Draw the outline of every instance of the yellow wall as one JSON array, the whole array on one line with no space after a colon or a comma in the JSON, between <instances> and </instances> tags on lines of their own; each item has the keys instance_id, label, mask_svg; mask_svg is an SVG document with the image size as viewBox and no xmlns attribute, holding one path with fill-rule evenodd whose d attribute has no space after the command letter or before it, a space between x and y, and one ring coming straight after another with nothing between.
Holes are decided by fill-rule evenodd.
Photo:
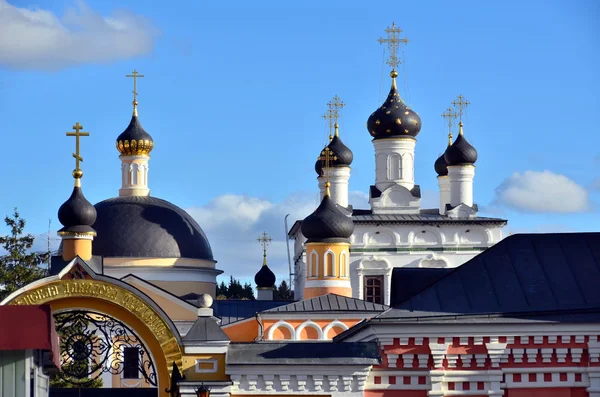
<instances>
[{"instance_id":1,"label":"yellow wall","mask_svg":"<svg viewBox=\"0 0 600 397\"><path fill-rule=\"evenodd\" d=\"M341 277L340 260L340 255L345 252L346 256L346 264L348 264L350 243L308 243L306 246L306 254L308 263L307 267L308 271L308 279L313 280L349 279L349 274L347 271L345 277ZM334 274L329 274L325 265L327 261L331 256L326 257L326 252L330 251L334 253ZM316 268L313 264L314 258L313 252L316 253L318 260L318 271L317 275L311 274L310 270Z\"/></svg>"},{"instance_id":2,"label":"yellow wall","mask_svg":"<svg viewBox=\"0 0 600 397\"><path fill-rule=\"evenodd\" d=\"M187 381L202 380L229 380L229 377L225 373L225 354L208 354L204 355L184 355L183 360L183 374ZM200 373L196 372L196 364L197 360L217 360L217 368L215 373ZM199 367L206 368L209 366L202 362Z\"/></svg>"},{"instance_id":3,"label":"yellow wall","mask_svg":"<svg viewBox=\"0 0 600 397\"><path fill-rule=\"evenodd\" d=\"M255 318L249 318L251 319L244 320L222 327L222 329L232 342L252 342L258 335L259 330L258 323Z\"/></svg>"},{"instance_id":4,"label":"yellow wall","mask_svg":"<svg viewBox=\"0 0 600 397\"><path fill-rule=\"evenodd\" d=\"M134 281L130 283L146 294L163 309L171 320L194 321L197 319L197 308L190 308L183 306L183 302L180 304L176 303L144 286L145 285Z\"/></svg>"}]
</instances>

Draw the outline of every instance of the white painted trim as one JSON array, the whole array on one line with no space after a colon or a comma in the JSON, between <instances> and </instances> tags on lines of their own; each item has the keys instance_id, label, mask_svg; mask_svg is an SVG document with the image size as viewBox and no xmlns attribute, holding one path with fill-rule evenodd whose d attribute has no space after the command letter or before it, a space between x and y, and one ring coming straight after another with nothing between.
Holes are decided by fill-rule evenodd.
<instances>
[{"instance_id":1,"label":"white painted trim","mask_svg":"<svg viewBox=\"0 0 600 397\"><path fill-rule=\"evenodd\" d=\"M325 277L329 277L333 278L337 277L336 270L337 264L336 255L331 249L327 249L324 254L323 259L323 266L324 270L323 275ZM332 264L331 262L332 269L328 269L327 256L329 255L332 259ZM329 270L333 270L333 274L329 274Z\"/></svg>"},{"instance_id":2,"label":"white painted trim","mask_svg":"<svg viewBox=\"0 0 600 397\"><path fill-rule=\"evenodd\" d=\"M298 326L295 331L295 340L303 340L299 338L301 337L301 331L305 329L306 327L310 327L316 330L317 330L318 336L318 340L323 340L323 331L320 326L316 323L310 320L308 320Z\"/></svg>"},{"instance_id":3,"label":"white painted trim","mask_svg":"<svg viewBox=\"0 0 600 397\"><path fill-rule=\"evenodd\" d=\"M195 362L195 372L198 373L217 373L218 369L218 361L215 359L196 359ZM212 368L208 369L202 369L200 368L200 364L206 364L204 363L208 363L212 364Z\"/></svg>"},{"instance_id":4,"label":"white painted trim","mask_svg":"<svg viewBox=\"0 0 600 397\"><path fill-rule=\"evenodd\" d=\"M120 279L130 274L132 274L142 279L151 281L190 281L212 283L216 283L216 277L223 272L212 268L193 268L149 267L136 267L132 266L124 267L110 267L104 266L105 275Z\"/></svg>"},{"instance_id":5,"label":"white painted trim","mask_svg":"<svg viewBox=\"0 0 600 397\"><path fill-rule=\"evenodd\" d=\"M351 285L349 279L341 280L318 280L308 279L305 284L305 289L308 288L331 287L351 288Z\"/></svg>"},{"instance_id":6,"label":"white painted trim","mask_svg":"<svg viewBox=\"0 0 600 397\"><path fill-rule=\"evenodd\" d=\"M370 326L359 331L355 334L348 337L347 341L365 341L375 339L384 339L397 338L401 336L413 337L415 336L432 338L445 337L450 335L456 337L512 337L525 335L529 336L596 335L600 335L600 324L595 323L573 324L552 324L552 328L545 324L500 323L494 324L429 324L425 321L420 321L417 325L415 319L415 323L404 323L400 322L395 324L373 322Z\"/></svg>"},{"instance_id":7,"label":"white painted trim","mask_svg":"<svg viewBox=\"0 0 600 397\"><path fill-rule=\"evenodd\" d=\"M319 257L317 252L313 249L310 254L309 266L308 273L309 277L318 277L319 273ZM315 264L314 268L316 273L313 273L313 263Z\"/></svg>"},{"instance_id":8,"label":"white painted trim","mask_svg":"<svg viewBox=\"0 0 600 397\"><path fill-rule=\"evenodd\" d=\"M184 346L184 352L187 354L222 354L227 353L228 346Z\"/></svg>"},{"instance_id":9,"label":"white painted trim","mask_svg":"<svg viewBox=\"0 0 600 397\"><path fill-rule=\"evenodd\" d=\"M273 337L274 331L280 327L282 327L290 331L290 336L291 334L290 340L297 340L296 337L296 333L294 327L285 321L283 320L279 320L278 322L272 325L269 329L267 337L268 340L273 340Z\"/></svg>"},{"instance_id":10,"label":"white painted trim","mask_svg":"<svg viewBox=\"0 0 600 397\"><path fill-rule=\"evenodd\" d=\"M192 268L208 268L215 269L216 261L212 260L187 258L159 258L137 257L106 257L102 259L104 267L114 268L125 267L149 267L160 268L165 267L169 268L173 267Z\"/></svg>"},{"instance_id":11,"label":"white painted trim","mask_svg":"<svg viewBox=\"0 0 600 397\"><path fill-rule=\"evenodd\" d=\"M328 324L323 328L323 339L325 340L329 340L327 337L328 332L334 327L338 327L343 329L344 331L348 329L348 326L344 323L336 319Z\"/></svg>"}]
</instances>

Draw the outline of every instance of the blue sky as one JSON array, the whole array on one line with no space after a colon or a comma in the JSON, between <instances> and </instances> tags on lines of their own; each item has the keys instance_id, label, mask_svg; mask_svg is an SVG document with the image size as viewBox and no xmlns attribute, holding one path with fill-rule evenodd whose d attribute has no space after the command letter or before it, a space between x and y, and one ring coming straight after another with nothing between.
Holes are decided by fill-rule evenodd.
<instances>
[{"instance_id":1,"label":"blue sky","mask_svg":"<svg viewBox=\"0 0 600 397\"><path fill-rule=\"evenodd\" d=\"M259 268L262 253L255 239L265 228L274 238L271 263L279 275L287 269L282 216L291 212L291 218L304 216L317 205L318 194L313 164L326 139L327 129L321 117L329 100L337 93L346 104L341 121L340 137L355 152L350 185L354 205L366 206L365 196L374 180L374 151L365 124L370 113L380 105L389 88L389 68L383 64L383 48L376 41L394 20L411 42L404 49L405 64L400 68L399 87L404 100L420 114L423 124L416 147L415 179L424 193L424 206L434 206L438 187L432 164L445 147L447 129L440 115L460 92L471 102L465 120L465 136L479 151L474 190L483 215L508 218L507 232L597 231L600 223L600 130L598 126L600 79L600 3L593 0L554 0L518 2L447 1L378 3L353 1L181 2L99 1L0 1L0 122L3 174L0 201L0 214L8 214L16 205L27 220L29 233L45 233L50 218L57 230L56 210L71 193L74 143L63 135L78 120L92 136L82 141L85 196L94 203L117 195L120 186L119 159L113 142L130 121L132 81L124 76L135 68L146 76L138 83L140 120L155 141L150 167L150 194L172 201L194 214L208 235L220 267L247 280Z\"/></svg>"}]
</instances>

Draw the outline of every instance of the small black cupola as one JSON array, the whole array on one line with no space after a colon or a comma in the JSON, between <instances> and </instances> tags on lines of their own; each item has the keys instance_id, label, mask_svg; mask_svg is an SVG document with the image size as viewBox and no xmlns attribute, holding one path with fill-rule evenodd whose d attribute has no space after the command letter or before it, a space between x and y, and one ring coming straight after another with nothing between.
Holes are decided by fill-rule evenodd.
<instances>
[{"instance_id":1,"label":"small black cupola","mask_svg":"<svg viewBox=\"0 0 600 397\"><path fill-rule=\"evenodd\" d=\"M444 158L448 166L465 165L473 165L477 161L478 155L476 149L465 139L463 132L463 125L461 121L459 124L459 133L457 138L451 146L449 146L444 155Z\"/></svg>"},{"instance_id":2,"label":"small black cupola","mask_svg":"<svg viewBox=\"0 0 600 397\"><path fill-rule=\"evenodd\" d=\"M394 137L416 137L420 131L421 127L421 120L417 113L412 110L404 103L399 94L396 85L396 78L399 74L394 70L389 74L392 78L392 86L385 102L376 110L372 113L368 119L367 124L368 131L374 139L378 139Z\"/></svg>"},{"instance_id":3,"label":"small black cupola","mask_svg":"<svg viewBox=\"0 0 600 397\"><path fill-rule=\"evenodd\" d=\"M94 232L92 225L95 223L97 215L95 207L84 197L81 187L76 185L69 199L61 205L58 211L58 218L63 227L59 232L84 233Z\"/></svg>"},{"instance_id":4,"label":"small black cupola","mask_svg":"<svg viewBox=\"0 0 600 397\"><path fill-rule=\"evenodd\" d=\"M329 182L326 182L326 193L317 209L303 220L301 227L302 234L306 237L308 243L315 242L347 242L354 230L354 225L351 218L343 213L333 201L330 197L329 188Z\"/></svg>"}]
</instances>

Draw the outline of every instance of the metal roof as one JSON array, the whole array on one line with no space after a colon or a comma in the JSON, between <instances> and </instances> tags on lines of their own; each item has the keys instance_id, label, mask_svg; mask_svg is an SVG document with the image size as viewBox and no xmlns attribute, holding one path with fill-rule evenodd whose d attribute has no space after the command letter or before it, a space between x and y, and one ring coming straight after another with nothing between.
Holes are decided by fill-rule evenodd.
<instances>
[{"instance_id":1,"label":"metal roof","mask_svg":"<svg viewBox=\"0 0 600 397\"><path fill-rule=\"evenodd\" d=\"M283 306L281 306L264 311L263 313L290 312L299 312L348 311L367 311L380 312L385 311L388 307L384 305L361 300L359 299L346 297L334 294L328 294L313 298L296 302Z\"/></svg>"},{"instance_id":2,"label":"metal roof","mask_svg":"<svg viewBox=\"0 0 600 397\"><path fill-rule=\"evenodd\" d=\"M287 343L275 342L260 342L258 343L233 343L229 345L226 358L226 365L271 364L298 365L378 365L381 361L376 342L351 342L343 343L321 342L291 342Z\"/></svg>"},{"instance_id":3,"label":"metal roof","mask_svg":"<svg viewBox=\"0 0 600 397\"><path fill-rule=\"evenodd\" d=\"M187 342L197 342L220 341L229 341L229 338L217 323L218 319L214 317L199 317L194 324L183 338L184 345Z\"/></svg>"},{"instance_id":4,"label":"metal roof","mask_svg":"<svg viewBox=\"0 0 600 397\"><path fill-rule=\"evenodd\" d=\"M457 314L498 313L523 313L600 308L600 233L559 233L555 234L519 234L508 237L451 272L409 299L397 306L399 310ZM403 314L392 309L380 316L381 318L397 316Z\"/></svg>"},{"instance_id":5,"label":"metal roof","mask_svg":"<svg viewBox=\"0 0 600 397\"><path fill-rule=\"evenodd\" d=\"M499 224L503 225L507 223L507 220L499 218L485 217L478 216L473 218L451 218L446 215L440 215L437 209L421 209L419 213L411 214L373 214L372 210L362 209L353 209L352 216L353 223L417 223L421 224L425 222L438 223L467 224L481 223L484 224ZM303 221L298 219L292 226L287 235L291 237L298 231Z\"/></svg>"}]
</instances>

